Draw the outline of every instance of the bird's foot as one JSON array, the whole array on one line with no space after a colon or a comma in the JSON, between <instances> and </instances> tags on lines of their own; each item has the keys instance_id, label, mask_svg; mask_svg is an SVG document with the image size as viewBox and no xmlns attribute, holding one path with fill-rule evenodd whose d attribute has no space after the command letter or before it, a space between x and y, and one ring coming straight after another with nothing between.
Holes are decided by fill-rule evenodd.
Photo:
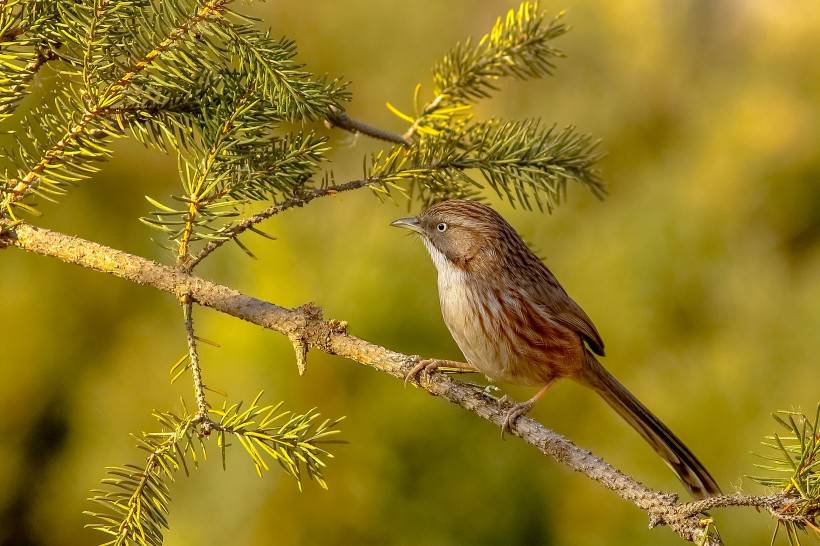
<instances>
[{"instance_id":1,"label":"bird's foot","mask_svg":"<svg viewBox=\"0 0 820 546\"><path fill-rule=\"evenodd\" d=\"M420 359L416 365L409 371L405 377L404 382L405 388L408 382L408 381L419 382L418 376L423 373L428 375L442 365L442 361L438 359Z\"/></svg>"},{"instance_id":2,"label":"bird's foot","mask_svg":"<svg viewBox=\"0 0 820 546\"><path fill-rule=\"evenodd\" d=\"M534 400L528 400L528 401L516 404L509 410L505 416L501 432L501 437L504 438L505 432L512 432L512 424L520 417L527 414L531 410L534 405Z\"/></svg>"},{"instance_id":3,"label":"bird's foot","mask_svg":"<svg viewBox=\"0 0 820 546\"><path fill-rule=\"evenodd\" d=\"M507 401L508 396L497 386L492 384L490 384L483 386L482 394L490 398L499 403L503 403ZM477 387L481 388L481 385L474 385Z\"/></svg>"}]
</instances>

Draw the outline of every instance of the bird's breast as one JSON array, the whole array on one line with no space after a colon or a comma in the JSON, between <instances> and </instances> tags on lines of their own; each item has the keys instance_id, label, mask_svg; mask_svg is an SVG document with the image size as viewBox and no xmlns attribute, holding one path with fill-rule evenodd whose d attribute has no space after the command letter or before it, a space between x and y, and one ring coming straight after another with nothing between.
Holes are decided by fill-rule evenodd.
<instances>
[{"instance_id":1,"label":"bird's breast","mask_svg":"<svg viewBox=\"0 0 820 546\"><path fill-rule=\"evenodd\" d=\"M507 381L515 381L512 371L515 363L515 354L511 346L501 338L509 327L505 322L501 303L494 294L472 280L466 272L453 266L439 271L438 283L441 308L444 321L467 361L491 379Z\"/></svg>"},{"instance_id":2,"label":"bird's breast","mask_svg":"<svg viewBox=\"0 0 820 546\"><path fill-rule=\"evenodd\" d=\"M467 361L491 379L528 384L540 384L558 376L571 375L571 368L578 360L578 349L582 350L580 338L574 333L552 321L545 310L531 304L526 295L503 283L495 285L474 279L464 270L452 266L439 269L438 284L441 308L444 321Z\"/></svg>"}]
</instances>

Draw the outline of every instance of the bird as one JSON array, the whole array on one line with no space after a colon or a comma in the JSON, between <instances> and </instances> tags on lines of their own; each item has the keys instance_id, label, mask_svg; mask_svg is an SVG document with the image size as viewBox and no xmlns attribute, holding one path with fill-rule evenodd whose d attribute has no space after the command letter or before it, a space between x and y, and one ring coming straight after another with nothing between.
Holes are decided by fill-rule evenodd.
<instances>
[{"instance_id":1,"label":"bird","mask_svg":"<svg viewBox=\"0 0 820 546\"><path fill-rule=\"evenodd\" d=\"M407 380L416 380L419 373L429 373L442 366L483 373L489 380L541 387L527 402L515 404L506 414L501 431L509 430L516 419L528 412L557 379L569 378L595 391L630 425L640 434L668 465L695 498L720 494L720 489L712 475L677 436L606 369L596 357L605 355L603 340L591 319L567 293L555 276L527 245L513 227L490 206L474 200L452 199L436 203L414 217L401 218L392 222L392 226L408 229L419 235L436 268L440 307L445 323L468 364L434 359L421 360L407 375Z\"/></svg>"}]
</instances>

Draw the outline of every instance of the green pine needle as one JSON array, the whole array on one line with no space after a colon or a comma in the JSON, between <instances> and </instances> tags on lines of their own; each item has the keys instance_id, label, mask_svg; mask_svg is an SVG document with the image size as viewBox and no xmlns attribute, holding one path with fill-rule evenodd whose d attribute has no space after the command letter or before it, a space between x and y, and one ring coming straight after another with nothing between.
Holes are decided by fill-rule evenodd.
<instances>
[{"instance_id":1,"label":"green pine needle","mask_svg":"<svg viewBox=\"0 0 820 546\"><path fill-rule=\"evenodd\" d=\"M281 403L274 405L263 405L259 403L262 392L243 411L242 404L223 404L222 408L211 411L220 420L215 424L218 445L222 448L223 467L226 463L224 450L228 437L233 436L242 446L250 458L260 476L271 469L270 463L275 463L288 474L295 478L300 491L305 477L318 483L324 489L328 489L323 473L326 464L325 460L334 456L322 446L340 442L331 439L340 432L337 427L343 418L319 421L320 416L313 408L301 416L281 409Z\"/></svg>"},{"instance_id":2,"label":"green pine needle","mask_svg":"<svg viewBox=\"0 0 820 546\"><path fill-rule=\"evenodd\" d=\"M767 487L771 487L793 498L792 508L788 515L797 517L788 521L778 521L772 539L773 543L782 526L790 546L800 546L799 533L811 530L820 536L820 403L813 416L798 412L788 411L779 411L772 416L786 432L766 437L762 444L771 451L766 455L758 455L767 463L755 465L759 468L769 471L771 475L750 477L755 481Z\"/></svg>"},{"instance_id":3,"label":"green pine needle","mask_svg":"<svg viewBox=\"0 0 820 546\"><path fill-rule=\"evenodd\" d=\"M323 473L327 459L334 457L325 447L336 442L331 438L339 432L337 426L342 419L319 421L320 416L314 409L301 416L281 409L282 404L260 405L261 391L246 409L242 410L242 403L227 405L211 413L219 419L203 422L201 417L184 408L181 415L170 412L157 412L153 414L162 428L160 432L144 433L137 438L137 447L147 454L144 464L109 467L100 488L93 490L89 500L101 508L84 512L93 521L85 526L107 535L105 545L161 546L163 534L169 527L170 485L180 470L187 475L207 459L205 429L216 441L221 453L223 469L226 465L226 453L231 437L240 443L251 458L260 476L275 463L296 480L300 491L305 477L328 489Z\"/></svg>"}]
</instances>

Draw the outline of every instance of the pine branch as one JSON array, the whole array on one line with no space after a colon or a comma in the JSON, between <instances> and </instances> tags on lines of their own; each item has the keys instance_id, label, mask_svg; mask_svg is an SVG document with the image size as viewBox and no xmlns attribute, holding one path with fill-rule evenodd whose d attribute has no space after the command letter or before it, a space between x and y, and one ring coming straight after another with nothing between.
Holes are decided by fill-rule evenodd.
<instances>
[{"instance_id":1,"label":"pine branch","mask_svg":"<svg viewBox=\"0 0 820 546\"><path fill-rule=\"evenodd\" d=\"M206 185L210 180L220 157L230 146L229 137L235 132L237 120L249 109L253 107L254 102L249 93L245 91L233 104L230 111L218 128L211 144L195 168L195 176L184 181L187 192L186 199L188 203L188 207L182 221L183 227L179 237L178 264L188 258L188 248L194 233L194 226L203 210L230 193L230 188L227 183L223 183L224 171L216 175L216 180Z\"/></svg>"},{"instance_id":2,"label":"pine branch","mask_svg":"<svg viewBox=\"0 0 820 546\"><path fill-rule=\"evenodd\" d=\"M397 147L375 154L365 169L364 178L379 179L384 190L397 189L404 191L398 184L406 183L410 197L417 195L424 205L446 198L477 198L484 183L489 185L498 196L529 209L535 204L540 210L553 208L562 201L568 181L582 184L600 198L606 192L595 166L602 156L597 150L598 142L587 135L577 133L572 126L561 129L541 127L537 120L510 122L491 120L462 127L457 133L444 133L422 139L409 148ZM475 176L474 171L481 175L480 179Z\"/></svg>"},{"instance_id":3,"label":"pine branch","mask_svg":"<svg viewBox=\"0 0 820 546\"><path fill-rule=\"evenodd\" d=\"M249 25L230 24L223 20L221 29L239 62L238 69L253 78L255 84L262 88L266 99L288 120L317 120L325 117L334 110L339 110L342 102L349 100L350 96L346 88L347 84L339 79L316 79L293 60L296 54L295 42L284 37L278 40L271 39L270 32L262 34Z\"/></svg>"},{"instance_id":4,"label":"pine branch","mask_svg":"<svg viewBox=\"0 0 820 546\"><path fill-rule=\"evenodd\" d=\"M555 68L554 60L563 57L563 53L552 46L552 41L566 33L569 28L561 22L562 13L548 21L538 2L525 1L515 10L510 10L504 19L498 18L492 29L475 44L469 39L453 48L433 69L434 88L434 98L422 108L403 137L409 140L418 132L429 135L435 135L449 128L454 117L464 114L471 102L488 97L498 89L496 82L503 78L510 77L522 80L539 78L552 74Z\"/></svg>"},{"instance_id":5,"label":"pine branch","mask_svg":"<svg viewBox=\"0 0 820 546\"><path fill-rule=\"evenodd\" d=\"M402 146L375 155L365 170L363 178L339 185L310 190L269 207L227 229L207 244L199 254L186 263L186 270L190 271L214 250L265 220L290 208L303 206L316 198L366 187L376 188L388 193L391 188L404 191L398 184L408 181L421 187L423 201L428 202L447 197L476 197L473 189L481 185L465 171L472 169L478 170L498 194L529 208L532 197L540 208L551 208L560 201L569 180L585 184L599 197L605 192L594 166L600 156L595 150L597 142L568 128L558 131L554 128L540 129L537 122L501 123L492 121L472 126L464 136L452 140L428 141L424 147L417 145L408 149Z\"/></svg>"},{"instance_id":6,"label":"pine branch","mask_svg":"<svg viewBox=\"0 0 820 546\"><path fill-rule=\"evenodd\" d=\"M764 506L778 519L775 534L783 527L790 546L800 546L798 532L805 532L810 528L820 536L820 403L812 417L800 412L782 411L772 414L775 421L786 431L785 435L775 434L767 438L762 444L775 455L758 455L764 462L755 466L773 474L751 478L764 486L777 489L788 499L788 503L781 506Z\"/></svg>"},{"instance_id":7,"label":"pine branch","mask_svg":"<svg viewBox=\"0 0 820 546\"><path fill-rule=\"evenodd\" d=\"M0 64L0 122L10 117L21 100L26 96L32 80L43 66L57 57L56 50L61 44L49 40L50 28L53 24L54 7L40 1L28 1L13 0L3 3L0 13L0 50L3 60Z\"/></svg>"},{"instance_id":8,"label":"pine branch","mask_svg":"<svg viewBox=\"0 0 820 546\"><path fill-rule=\"evenodd\" d=\"M227 436L235 437L251 457L259 473L271 469L265 459L278 463L285 473L295 478L300 491L305 475L327 490L323 474L327 459L334 456L323 447L334 442L329 438L339 433L337 426L342 419L318 421L319 415L314 409L300 416L288 411L280 411L282 404L260 406L259 401L262 395L261 391L246 410L241 411L242 402L210 411L218 420L200 412L190 413L185 407L181 416L171 412L153 412L162 428L160 432L142 434L137 440L137 446L147 453L145 464L108 468L108 477L102 480L103 488L94 490L89 500L103 508L102 512L85 511L94 521L86 526L110 536L107 545L162 546L163 530L167 530L170 498L170 486L180 468L189 476L191 468L198 468L200 461L207 459L205 438L215 431L224 469L226 465Z\"/></svg>"},{"instance_id":9,"label":"pine branch","mask_svg":"<svg viewBox=\"0 0 820 546\"><path fill-rule=\"evenodd\" d=\"M271 469L266 458L278 464L285 472L296 479L298 487L302 489L303 475L318 483L324 490L328 487L323 475L326 464L322 458L333 458L332 454L321 446L333 443L330 437L339 433L337 426L343 418L332 421L326 419L318 424L314 423L320 415L311 409L304 415L295 415L288 411L280 412L281 404L263 406L259 404L260 392L247 409L242 410L242 403L230 405L226 403L219 409L210 411L220 419L209 424L218 432L218 445L222 450L223 469L226 464L225 453L226 435L232 435L237 439L251 459L259 476Z\"/></svg>"},{"instance_id":10,"label":"pine branch","mask_svg":"<svg viewBox=\"0 0 820 546\"><path fill-rule=\"evenodd\" d=\"M502 123L491 121L467 127L464 134L449 138L428 139L409 148L401 146L374 155L362 178L339 185L310 190L273 205L217 234L196 256L185 263L186 270L190 271L212 252L230 240L238 241L238 236L265 220L290 208L303 206L316 198L366 187L389 193L393 189L403 192L417 192L424 203L455 197L475 198L482 183L469 174L470 169L478 171L499 196L505 197L512 203L531 208L531 198L540 209L551 209L560 202L570 181L586 185L598 197L605 193L595 166L601 155L596 151L597 142L585 135L578 135L571 126L559 131L554 128L542 129L536 121ZM400 183L409 183L409 190L402 187Z\"/></svg>"},{"instance_id":11,"label":"pine branch","mask_svg":"<svg viewBox=\"0 0 820 546\"><path fill-rule=\"evenodd\" d=\"M94 0L93 5L71 4L65 11L66 21L61 35L71 46L63 59L79 68L85 89L77 94L69 76L58 91L53 108L40 108L30 127L41 126L48 140L39 154L23 151L19 176L5 180L1 188L0 212L14 219L12 205L35 212L20 200L33 193L47 200L63 194L70 185L86 178L97 169L87 164L106 159L110 154L107 141L130 130L142 141L164 149L166 140L175 150L196 146L195 130L214 125L213 113L224 103L213 100L215 93L244 87L255 103L266 103L253 111L265 124L250 128L258 142L277 120L301 121L322 118L348 96L344 82L314 77L294 62L295 46L287 39L276 41L246 25L229 22L227 6L232 0L171 0L164 2L128 0L112 3L108 0ZM260 182L271 167L264 148L254 149L247 141L230 159L246 159L242 167L251 174L247 192L260 193L274 187L281 190L286 182ZM210 95L198 110L187 109L187 117L172 115L174 106L196 86ZM191 209L188 229L195 223L199 211ZM32 142L38 141L27 125L23 127ZM236 128L247 136L248 126ZM247 125L259 120L242 120ZM277 143L266 151L276 151ZM136 56L133 49L144 51ZM219 74L217 83L211 75Z\"/></svg>"},{"instance_id":12,"label":"pine branch","mask_svg":"<svg viewBox=\"0 0 820 546\"><path fill-rule=\"evenodd\" d=\"M188 274L182 271L77 238L20 223L14 226L5 223L5 233L2 237L6 244L33 253L49 256L90 269L111 274L138 284L150 286L178 297L189 294L198 304L301 340L305 345L367 365L403 381L405 376L418 363L418 357L401 354L347 334L345 323L323 320L320 311L312 305L290 310L243 294L234 290ZM726 506L771 506L785 522L794 515L789 506L795 498L782 492L778 501L768 501L769 497L727 496L703 503L677 503L677 495L652 490L528 417L522 417L513 424L512 432L547 456L601 484L623 499L647 512L652 526L665 525L690 542L712 546L721 544L720 538L710 531L712 523L695 511ZM428 392L445 399L500 427L512 403L490 397L479 387L454 381L442 373L432 373L419 385ZM814 524L806 518L805 525Z\"/></svg>"},{"instance_id":13,"label":"pine branch","mask_svg":"<svg viewBox=\"0 0 820 546\"><path fill-rule=\"evenodd\" d=\"M141 73L161 58L164 53L181 44L189 35L201 25L206 22L220 19L224 14L232 0L209 0L191 14L186 17L175 27L168 32L167 36L141 57L115 82L107 88L99 102L107 107L121 99L122 94Z\"/></svg>"},{"instance_id":14,"label":"pine branch","mask_svg":"<svg viewBox=\"0 0 820 546\"><path fill-rule=\"evenodd\" d=\"M0 204L0 211L5 210L11 218L15 217L11 206L15 204L33 212L34 210L18 202L29 193L36 193L42 197L48 198L47 194L62 195L69 183L85 178L97 170L89 164L110 155L110 150L105 145L105 138L114 136L109 127L97 123L102 121L101 108L95 107L83 114L81 118L67 129L60 139L52 144L35 164L31 165L22 177L8 180L7 187L0 192L6 194ZM47 187L40 190L35 186L39 183L44 183Z\"/></svg>"},{"instance_id":15,"label":"pine branch","mask_svg":"<svg viewBox=\"0 0 820 546\"><path fill-rule=\"evenodd\" d=\"M89 172L82 164L92 160L98 161L110 154L110 150L105 147L105 138L117 135L117 131L106 120L111 108L119 103L138 75L158 60L165 53L180 43L190 32L209 19L221 16L230 0L210 0L170 31L166 37L140 58L99 96L93 104L85 109L84 113L76 123L72 123L60 138L47 148L40 159L26 168L17 179L11 180L13 188L5 191L6 195L0 203L0 211L5 210L13 218L12 206L28 194L39 181L51 185L55 193L62 193L68 182L88 177Z\"/></svg>"},{"instance_id":16,"label":"pine branch","mask_svg":"<svg viewBox=\"0 0 820 546\"><path fill-rule=\"evenodd\" d=\"M482 37L475 46L470 40L458 45L439 62L433 70L437 96L444 96L444 102L464 102L487 97L497 89L494 82L501 78L510 77L525 80L551 75L555 68L554 60L564 55L551 45L552 41L566 33L568 29L561 21L563 12L548 22L537 2L523 2L517 10L510 10L505 19L499 18L490 32Z\"/></svg>"},{"instance_id":17,"label":"pine branch","mask_svg":"<svg viewBox=\"0 0 820 546\"><path fill-rule=\"evenodd\" d=\"M819 507L814 505L814 511L808 515L799 509L796 499L785 493L781 493L769 495L747 495L740 493L730 495L721 495L687 503L680 504L677 509L677 514L682 517L690 516L704 513L715 508L734 507L752 507L768 511L779 524L787 523L792 524L801 523L804 527L811 518L816 518Z\"/></svg>"},{"instance_id":18,"label":"pine branch","mask_svg":"<svg viewBox=\"0 0 820 546\"><path fill-rule=\"evenodd\" d=\"M163 529L168 529L167 515L169 510L170 494L168 483L174 481L174 475L181 467L188 475L189 469L186 458L190 458L193 465L198 466L197 452L194 447L197 440L195 431L197 420L195 415L178 416L172 413L153 413L164 429L161 433L144 433L137 441L138 447L148 453L144 466L127 465L108 469L109 477L101 481L105 489L93 490L89 500L103 507L103 512L85 511L95 522L85 525L111 537L107 543L114 546L127 545L161 546L163 541Z\"/></svg>"},{"instance_id":19,"label":"pine branch","mask_svg":"<svg viewBox=\"0 0 820 546\"><path fill-rule=\"evenodd\" d=\"M243 118L239 124L237 116L215 117L226 120L209 148L190 160L183 157L183 187L185 195L173 198L185 204L182 208L165 205L152 198L147 199L157 208L141 221L164 232L178 245L177 256L181 262L187 261L191 243L200 240L219 241L231 238L237 224L233 221L242 207L251 202L276 200L304 193L304 185L317 169L326 151L325 139L308 132L288 135L270 140L265 131L266 118L264 112L254 122L247 118L260 114L261 103L254 98L249 105L239 106ZM243 221L243 231L253 225Z\"/></svg>"},{"instance_id":20,"label":"pine branch","mask_svg":"<svg viewBox=\"0 0 820 546\"><path fill-rule=\"evenodd\" d=\"M16 107L25 96L29 86L36 75L45 64L57 58L57 53L51 49L39 49L30 57L26 55L21 55L17 58L30 59L26 65L20 70L9 70L9 65L3 65L0 69L0 77L5 82L0 88L0 122L6 120L13 114Z\"/></svg>"},{"instance_id":21,"label":"pine branch","mask_svg":"<svg viewBox=\"0 0 820 546\"><path fill-rule=\"evenodd\" d=\"M110 0L93 0L92 14L91 19L86 36L86 42L83 56L82 71L82 77L85 87L86 94L90 97L95 95L94 85L92 81L93 76L92 72L96 63L94 63L95 51L102 49L97 42L100 36L113 31L116 23L116 19L111 19L108 25L104 25L104 16L110 5ZM104 62L102 59L97 60Z\"/></svg>"}]
</instances>

